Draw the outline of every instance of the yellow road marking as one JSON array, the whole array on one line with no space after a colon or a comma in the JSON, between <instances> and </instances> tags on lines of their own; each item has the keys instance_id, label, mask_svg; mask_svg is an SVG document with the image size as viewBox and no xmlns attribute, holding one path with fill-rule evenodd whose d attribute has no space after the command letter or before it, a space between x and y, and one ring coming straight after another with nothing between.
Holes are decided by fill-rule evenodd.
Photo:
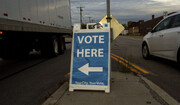
<instances>
[{"instance_id":1,"label":"yellow road marking","mask_svg":"<svg viewBox=\"0 0 180 105\"><path fill-rule=\"evenodd\" d=\"M120 59L121 60L126 63L131 65L133 67L142 72L146 74L149 74L149 72L141 68L130 62L119 56L112 53L110 54L112 54L111 58L113 56Z\"/></svg>"},{"instance_id":2,"label":"yellow road marking","mask_svg":"<svg viewBox=\"0 0 180 105\"><path fill-rule=\"evenodd\" d=\"M126 63L125 63L118 59L112 56L111 55L112 58L122 64L126 67L130 69L132 71L138 74L139 74L141 73L131 67Z\"/></svg>"}]
</instances>

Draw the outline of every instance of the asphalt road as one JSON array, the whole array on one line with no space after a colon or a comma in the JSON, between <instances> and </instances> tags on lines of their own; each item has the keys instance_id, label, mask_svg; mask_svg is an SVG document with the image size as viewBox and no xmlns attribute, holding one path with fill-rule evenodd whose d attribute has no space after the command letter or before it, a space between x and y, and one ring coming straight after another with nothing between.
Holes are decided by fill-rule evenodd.
<instances>
[{"instance_id":1,"label":"asphalt road","mask_svg":"<svg viewBox=\"0 0 180 105\"><path fill-rule=\"evenodd\" d=\"M37 55L33 55L26 59L11 60L9 61L0 60L0 105L39 105L60 86L62 81L64 77L70 70L71 44L67 44L67 50L64 54L51 59L45 59ZM113 53L124 58L124 59L128 60L138 66L150 72L150 74L141 74L143 75L163 89L178 101L180 102L180 97L179 93L180 87L180 70L177 69L175 62L170 61L155 57L151 60L144 60L141 55L141 47L142 39L129 38L119 36L111 45L111 53ZM117 61L112 59L111 67L113 71L118 71L116 70L122 69Z\"/></svg>"},{"instance_id":2,"label":"asphalt road","mask_svg":"<svg viewBox=\"0 0 180 105\"><path fill-rule=\"evenodd\" d=\"M69 72L70 68L70 62L71 44L67 44L67 51L62 55L60 55L54 58L49 59L45 59L41 57L38 55L31 55L29 58L25 59L8 60L8 61L1 60L0 63L0 105L38 105L45 101L45 99L51 95L61 84L62 80L64 80L66 74Z\"/></svg>"},{"instance_id":3,"label":"asphalt road","mask_svg":"<svg viewBox=\"0 0 180 105\"><path fill-rule=\"evenodd\" d=\"M122 36L120 36L115 40L114 40L111 46L111 52L119 56L120 56L129 61L149 72L151 73L149 74L141 74L153 82L168 93L170 95L179 102L180 102L180 93L179 95L180 87L180 71L177 66L176 63L171 61L156 57L154 57L150 60L146 60L142 58L141 54L141 47L142 39L131 38ZM112 64L112 70L116 70L121 69L116 67L116 69ZM113 64L117 62L113 60L112 60Z\"/></svg>"}]
</instances>

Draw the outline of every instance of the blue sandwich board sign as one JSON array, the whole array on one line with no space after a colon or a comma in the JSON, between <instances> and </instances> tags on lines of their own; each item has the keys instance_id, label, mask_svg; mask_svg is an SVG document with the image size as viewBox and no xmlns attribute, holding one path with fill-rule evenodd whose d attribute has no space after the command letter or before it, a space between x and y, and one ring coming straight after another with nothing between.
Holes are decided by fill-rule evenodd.
<instances>
[{"instance_id":1,"label":"blue sandwich board sign","mask_svg":"<svg viewBox=\"0 0 180 105\"><path fill-rule=\"evenodd\" d=\"M103 28L104 29L96 29L98 28L92 29L80 29L79 25L75 25L74 27L73 42L72 48L71 65L71 70L69 91L80 90L103 90L107 93L111 92L110 91L110 25L106 23Z\"/></svg>"}]
</instances>

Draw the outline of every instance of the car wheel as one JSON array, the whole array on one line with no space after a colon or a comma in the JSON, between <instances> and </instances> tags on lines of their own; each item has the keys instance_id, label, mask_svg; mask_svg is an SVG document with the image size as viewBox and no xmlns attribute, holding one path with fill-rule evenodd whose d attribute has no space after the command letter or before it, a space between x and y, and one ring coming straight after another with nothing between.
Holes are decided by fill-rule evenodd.
<instances>
[{"instance_id":1,"label":"car wheel","mask_svg":"<svg viewBox=\"0 0 180 105\"><path fill-rule=\"evenodd\" d=\"M59 50L58 47L59 49L58 38L55 36L47 36L46 38L42 39L41 46L41 54L45 57L54 57L58 55L59 54Z\"/></svg>"},{"instance_id":2,"label":"car wheel","mask_svg":"<svg viewBox=\"0 0 180 105\"><path fill-rule=\"evenodd\" d=\"M59 53L60 55L63 54L66 48L65 47L65 40L62 36L60 39L59 37L59 46L58 50L59 48Z\"/></svg>"},{"instance_id":3,"label":"car wheel","mask_svg":"<svg viewBox=\"0 0 180 105\"><path fill-rule=\"evenodd\" d=\"M146 45L148 44L143 44L142 49L142 55L144 59L150 59L150 55L148 46Z\"/></svg>"},{"instance_id":4,"label":"car wheel","mask_svg":"<svg viewBox=\"0 0 180 105\"><path fill-rule=\"evenodd\" d=\"M58 49L59 47L57 38L54 38L53 41L53 54L54 56L58 55L59 51Z\"/></svg>"}]
</instances>

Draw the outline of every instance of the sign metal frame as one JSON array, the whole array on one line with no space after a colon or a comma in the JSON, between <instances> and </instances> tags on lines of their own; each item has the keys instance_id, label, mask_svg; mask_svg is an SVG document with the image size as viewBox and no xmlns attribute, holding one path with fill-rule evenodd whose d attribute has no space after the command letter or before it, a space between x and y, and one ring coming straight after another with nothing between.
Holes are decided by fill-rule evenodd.
<instances>
[{"instance_id":1,"label":"sign metal frame","mask_svg":"<svg viewBox=\"0 0 180 105\"><path fill-rule=\"evenodd\" d=\"M111 40L110 35L110 25L111 24L107 23L102 25L104 26L103 29L97 29L97 27L94 29L80 29L80 25L79 24L75 24L74 26L73 35L72 45L71 58L70 75L69 90L69 91L80 90L101 90L106 92L104 93L109 93L110 91L110 62L111 64L110 55L110 38ZM109 34L108 39L109 37L108 42L108 74L107 85L86 85L76 84L72 84L73 67L74 51L74 37L75 39L74 34L77 33L99 33L102 32L108 32L108 36Z\"/></svg>"}]
</instances>

